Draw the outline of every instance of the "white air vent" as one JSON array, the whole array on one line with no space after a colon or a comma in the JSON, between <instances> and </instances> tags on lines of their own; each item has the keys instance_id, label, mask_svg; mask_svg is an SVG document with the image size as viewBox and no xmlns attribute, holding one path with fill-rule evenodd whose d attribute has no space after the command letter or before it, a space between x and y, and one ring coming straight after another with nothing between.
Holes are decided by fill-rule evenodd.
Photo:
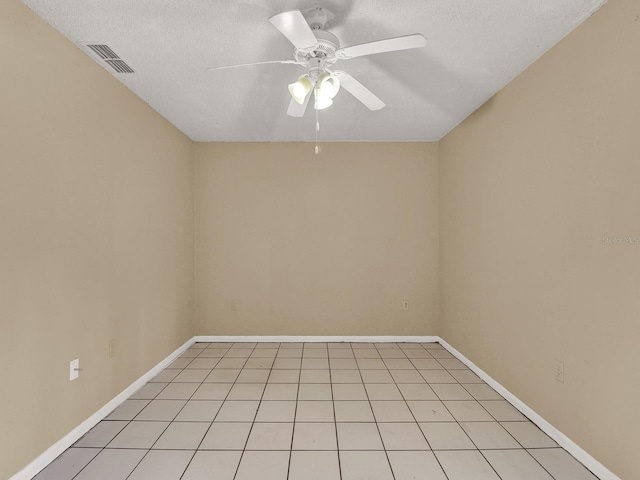
<instances>
[{"instance_id":1,"label":"white air vent","mask_svg":"<svg viewBox=\"0 0 640 480\"><path fill-rule=\"evenodd\" d=\"M112 48L104 44L95 44L85 44L86 47L98 57L112 68L116 73L134 73L134 70L118 55L114 52Z\"/></svg>"}]
</instances>

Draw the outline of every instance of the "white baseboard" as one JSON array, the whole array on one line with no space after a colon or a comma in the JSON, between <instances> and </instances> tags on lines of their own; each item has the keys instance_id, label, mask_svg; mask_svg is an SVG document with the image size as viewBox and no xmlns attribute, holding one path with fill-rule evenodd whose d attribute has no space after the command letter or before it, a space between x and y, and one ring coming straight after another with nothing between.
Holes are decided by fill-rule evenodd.
<instances>
[{"instance_id":1,"label":"white baseboard","mask_svg":"<svg viewBox=\"0 0 640 480\"><path fill-rule=\"evenodd\" d=\"M305 342L309 343L316 342L330 342L334 343L347 342L376 342L380 343L385 342L410 342L431 343L439 341L439 337L435 336L196 336L192 339L196 342L278 342L282 343L293 342Z\"/></svg>"},{"instance_id":2,"label":"white baseboard","mask_svg":"<svg viewBox=\"0 0 640 480\"><path fill-rule=\"evenodd\" d=\"M453 347L444 340L439 338L438 342L495 390L524 415L528 418L557 443L593 473L601 480L621 480L621 479L551 424L499 383Z\"/></svg>"},{"instance_id":3,"label":"white baseboard","mask_svg":"<svg viewBox=\"0 0 640 480\"><path fill-rule=\"evenodd\" d=\"M462 362L555 441L602 480L622 480L594 458L481 369L444 340L437 336L194 336L124 390L100 409L79 425L8 480L30 480L118 406L196 342L320 342L402 342L439 343Z\"/></svg>"},{"instance_id":4,"label":"white baseboard","mask_svg":"<svg viewBox=\"0 0 640 480\"><path fill-rule=\"evenodd\" d=\"M154 367L139 378L101 408L40 455L34 460L22 469L12 476L9 480L30 480L84 435L123 402L191 346L194 342L193 338L186 342Z\"/></svg>"}]
</instances>

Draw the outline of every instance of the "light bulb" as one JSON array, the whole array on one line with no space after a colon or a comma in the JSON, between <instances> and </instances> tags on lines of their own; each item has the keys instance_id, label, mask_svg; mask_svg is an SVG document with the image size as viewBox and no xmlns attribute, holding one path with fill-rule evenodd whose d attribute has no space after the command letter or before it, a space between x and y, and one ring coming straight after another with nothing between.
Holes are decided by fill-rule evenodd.
<instances>
[{"instance_id":1,"label":"light bulb","mask_svg":"<svg viewBox=\"0 0 640 480\"><path fill-rule=\"evenodd\" d=\"M299 77L297 81L293 83L288 86L289 91L293 99L299 104L303 104L306 97L312 87L311 81L308 75L303 75Z\"/></svg>"},{"instance_id":2,"label":"light bulb","mask_svg":"<svg viewBox=\"0 0 640 480\"><path fill-rule=\"evenodd\" d=\"M319 87L322 92L323 96L327 96L329 98L334 98L338 92L340 87L340 83L338 78L324 71L318 78L316 83Z\"/></svg>"},{"instance_id":3,"label":"light bulb","mask_svg":"<svg viewBox=\"0 0 640 480\"><path fill-rule=\"evenodd\" d=\"M315 95L315 110L322 110L327 108L332 105L333 102L330 96L324 94L320 88L316 88L314 91Z\"/></svg>"}]
</instances>

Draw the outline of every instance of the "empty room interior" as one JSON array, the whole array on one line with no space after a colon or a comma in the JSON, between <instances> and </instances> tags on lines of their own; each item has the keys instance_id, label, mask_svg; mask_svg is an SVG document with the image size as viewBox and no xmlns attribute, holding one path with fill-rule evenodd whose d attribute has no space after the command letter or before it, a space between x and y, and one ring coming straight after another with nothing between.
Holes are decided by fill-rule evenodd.
<instances>
[{"instance_id":1,"label":"empty room interior","mask_svg":"<svg viewBox=\"0 0 640 480\"><path fill-rule=\"evenodd\" d=\"M640 347L640 1L563 0L559 2L443 1L226 1L156 2L3 0L0 4L0 380L0 479L309 480L579 480L640 478Z\"/></svg>"}]
</instances>

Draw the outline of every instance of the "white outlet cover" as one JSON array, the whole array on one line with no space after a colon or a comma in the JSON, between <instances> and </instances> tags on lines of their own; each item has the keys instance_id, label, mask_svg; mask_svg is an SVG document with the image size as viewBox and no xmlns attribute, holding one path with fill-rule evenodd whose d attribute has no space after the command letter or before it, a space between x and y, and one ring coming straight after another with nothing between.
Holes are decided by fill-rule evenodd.
<instances>
[{"instance_id":1,"label":"white outlet cover","mask_svg":"<svg viewBox=\"0 0 640 480\"><path fill-rule=\"evenodd\" d=\"M71 381L77 379L79 375L79 359L75 359L70 362L69 380Z\"/></svg>"}]
</instances>

